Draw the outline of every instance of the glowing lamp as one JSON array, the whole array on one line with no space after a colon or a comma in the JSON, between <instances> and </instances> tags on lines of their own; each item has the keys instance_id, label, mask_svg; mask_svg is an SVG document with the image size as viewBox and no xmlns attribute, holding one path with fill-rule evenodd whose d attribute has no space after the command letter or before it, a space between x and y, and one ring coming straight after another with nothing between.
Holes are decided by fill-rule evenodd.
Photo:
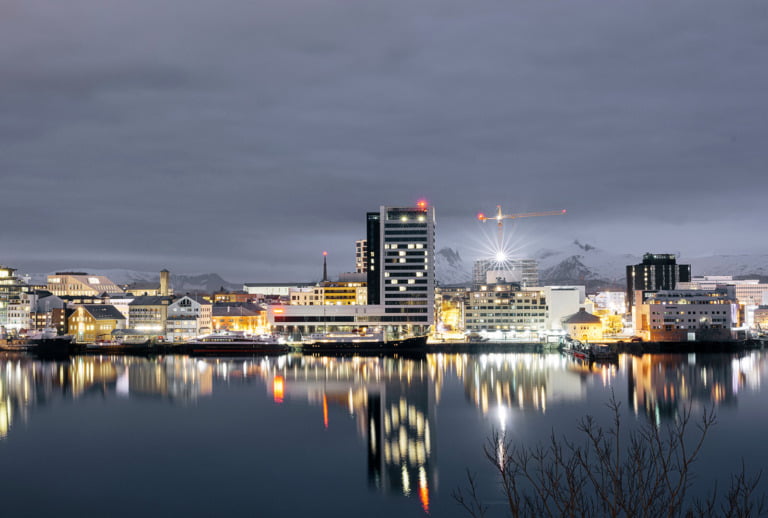
<instances>
[{"instance_id":1,"label":"glowing lamp","mask_svg":"<svg viewBox=\"0 0 768 518\"><path fill-rule=\"evenodd\" d=\"M274 308L273 311L274 314L280 314L284 313L284 309L282 308Z\"/></svg>"},{"instance_id":2,"label":"glowing lamp","mask_svg":"<svg viewBox=\"0 0 768 518\"><path fill-rule=\"evenodd\" d=\"M479 219L477 220L483 221L487 219L484 213L479 213L477 217Z\"/></svg>"},{"instance_id":3,"label":"glowing lamp","mask_svg":"<svg viewBox=\"0 0 768 518\"><path fill-rule=\"evenodd\" d=\"M422 199L419 199L417 203L418 208L422 209L426 209L427 205L428 205L426 200Z\"/></svg>"},{"instance_id":4,"label":"glowing lamp","mask_svg":"<svg viewBox=\"0 0 768 518\"><path fill-rule=\"evenodd\" d=\"M325 256L329 255L328 254L328 253L327 251L323 251L322 255Z\"/></svg>"}]
</instances>

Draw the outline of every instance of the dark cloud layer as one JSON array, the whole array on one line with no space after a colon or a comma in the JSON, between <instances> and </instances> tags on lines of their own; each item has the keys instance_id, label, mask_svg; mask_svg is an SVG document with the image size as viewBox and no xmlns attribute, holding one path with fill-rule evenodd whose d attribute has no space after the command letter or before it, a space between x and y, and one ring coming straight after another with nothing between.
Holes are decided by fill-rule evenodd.
<instances>
[{"instance_id":1,"label":"dark cloud layer","mask_svg":"<svg viewBox=\"0 0 768 518\"><path fill-rule=\"evenodd\" d=\"M239 280L315 277L320 250L330 250L335 272L352 268L353 240L364 236L364 213L383 204L408 204L425 195L438 209L440 244L477 251L475 214L500 204L514 212L569 208L567 217L528 220L515 226L515 243L523 252L580 238L617 251L676 250L691 255L710 252L767 251L755 232L768 215L765 199L768 158L768 4L761 0L725 2L709 0L627 2L511 0L398 0L355 2L336 0L200 1L9 0L0 7L0 262L31 271L80 266L215 271Z\"/></svg>"}]
</instances>

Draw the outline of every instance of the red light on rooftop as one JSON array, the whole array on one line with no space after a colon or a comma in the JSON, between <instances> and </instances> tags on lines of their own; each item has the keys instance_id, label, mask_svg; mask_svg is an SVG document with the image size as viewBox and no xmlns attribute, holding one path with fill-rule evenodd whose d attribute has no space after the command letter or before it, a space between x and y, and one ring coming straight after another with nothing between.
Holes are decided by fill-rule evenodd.
<instances>
[{"instance_id":1,"label":"red light on rooftop","mask_svg":"<svg viewBox=\"0 0 768 518\"><path fill-rule=\"evenodd\" d=\"M328 254L328 253L327 251L323 251L322 255L325 256L329 255Z\"/></svg>"},{"instance_id":2,"label":"red light on rooftop","mask_svg":"<svg viewBox=\"0 0 768 518\"><path fill-rule=\"evenodd\" d=\"M424 199L419 199L417 203L418 208L422 209L426 209L428 205L427 201Z\"/></svg>"}]
</instances>

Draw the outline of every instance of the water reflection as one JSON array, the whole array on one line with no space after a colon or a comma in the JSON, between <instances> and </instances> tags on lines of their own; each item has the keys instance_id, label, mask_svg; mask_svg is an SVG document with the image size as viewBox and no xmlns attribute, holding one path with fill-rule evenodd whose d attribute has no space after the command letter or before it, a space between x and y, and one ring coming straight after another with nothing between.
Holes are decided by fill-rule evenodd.
<instances>
[{"instance_id":1,"label":"water reflection","mask_svg":"<svg viewBox=\"0 0 768 518\"><path fill-rule=\"evenodd\" d=\"M482 355L455 355L447 365L454 364L457 376L463 379L467 399L487 414L491 408L527 410L546 412L548 403L583 400L586 396L586 380L598 378L605 386L611 383L617 372L617 366L610 364L584 363L558 354L484 354Z\"/></svg>"},{"instance_id":2,"label":"water reflection","mask_svg":"<svg viewBox=\"0 0 768 518\"><path fill-rule=\"evenodd\" d=\"M710 405L735 406L738 394L747 389L756 391L760 389L761 372L765 367L765 357L761 352L753 351L745 355L737 356L723 354L691 355L645 355L641 357L627 357L628 369L627 383L629 403L636 413L642 412L657 423L673 418L684 405L690 405L694 410Z\"/></svg>"},{"instance_id":3,"label":"water reflection","mask_svg":"<svg viewBox=\"0 0 768 518\"><path fill-rule=\"evenodd\" d=\"M397 358L324 358L326 357L287 357L285 364L276 367L273 379L280 380L281 389L287 399L302 398L315 405L322 406L323 424L325 428L330 428L328 405L344 408L356 421L358 433L367 440L368 478L371 486L386 492L418 496L424 510L428 512L430 504L430 491L436 479L434 451L435 437L434 415L436 404L435 380L437 371L426 361Z\"/></svg>"},{"instance_id":4,"label":"water reflection","mask_svg":"<svg viewBox=\"0 0 768 518\"><path fill-rule=\"evenodd\" d=\"M218 389L237 384L253 384L264 389L265 395L277 405L310 404L325 429L333 430L332 409L342 409L354 420L357 433L366 443L368 484L380 492L413 495L428 513L437 483L437 427L435 417L447 379L457 379L463 387L466 402L485 416L496 412L503 431L510 410L545 414L557 411L558 405L584 403L591 387L612 387L618 395L626 391L631 409L657 422L672 417L682 404L692 401L696 405L735 405L741 391L759 391L766 364L763 352L755 352L745 355L668 355L622 356L617 364L584 364L556 354L433 354L421 359L387 358L285 356L241 359L203 359L178 356L150 358L82 356L63 361L41 361L22 355L0 355L0 438L6 438L18 422L27 422L33 408L94 393L104 396L159 399L175 405L193 405L201 398L214 398Z\"/></svg>"}]
</instances>

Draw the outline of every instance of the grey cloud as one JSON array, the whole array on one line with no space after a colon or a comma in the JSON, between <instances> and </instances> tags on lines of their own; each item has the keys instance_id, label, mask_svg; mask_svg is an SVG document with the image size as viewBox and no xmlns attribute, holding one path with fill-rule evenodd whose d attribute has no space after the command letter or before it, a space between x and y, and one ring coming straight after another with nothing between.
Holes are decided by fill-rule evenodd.
<instances>
[{"instance_id":1,"label":"grey cloud","mask_svg":"<svg viewBox=\"0 0 768 518\"><path fill-rule=\"evenodd\" d=\"M176 260L200 271L222 269L241 277L302 278L315 272L315 250L327 248L340 263L364 231L364 213L383 204L407 204L424 195L437 206L440 243L460 244L478 232L474 215L500 204L514 212L569 208L568 217L522 223L517 232L530 247L597 235L619 251L637 252L638 240L650 250L660 233L688 235L680 246L697 247L700 220L715 229L724 248L744 241L727 229L744 224L731 207L750 207L754 219L767 216L761 197L766 188L768 75L763 63L768 44L768 12L760 0L614 3L522 0L345 2L338 0L148 2L15 0L9 16L0 17L0 170L7 200L0 211L4 221L23 210L25 217L3 230L0 263L34 261L46 243L85 257L103 256L117 267ZM69 229L95 226L104 238L72 237ZM691 233L667 224L671 212Z\"/></svg>"}]
</instances>

